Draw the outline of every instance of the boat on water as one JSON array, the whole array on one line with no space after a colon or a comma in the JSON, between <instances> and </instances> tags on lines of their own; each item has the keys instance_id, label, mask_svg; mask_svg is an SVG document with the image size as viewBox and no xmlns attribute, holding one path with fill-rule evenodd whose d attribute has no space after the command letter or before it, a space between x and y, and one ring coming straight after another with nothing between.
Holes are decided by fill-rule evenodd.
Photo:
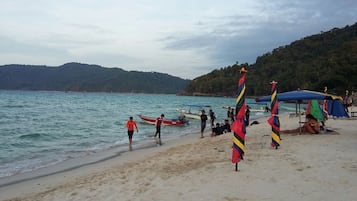
<instances>
[{"instance_id":1,"label":"boat on water","mask_svg":"<svg viewBox=\"0 0 357 201\"><path fill-rule=\"evenodd\" d=\"M199 120L201 119L200 116L202 114L202 110L205 110L205 112L207 116L208 120L210 120L210 117L208 112L211 107L210 105L194 104L185 104L184 103L183 108L178 109L178 113L179 112L181 116L185 116L187 118ZM183 109L184 108L186 109Z\"/></svg>"},{"instance_id":2,"label":"boat on water","mask_svg":"<svg viewBox=\"0 0 357 201\"><path fill-rule=\"evenodd\" d=\"M183 118L184 119L163 119L162 125L169 126L183 126L187 124L188 124L188 122L187 120ZM142 115L138 115L144 122L150 124L155 125L156 121L156 118L144 116Z\"/></svg>"},{"instance_id":3,"label":"boat on water","mask_svg":"<svg viewBox=\"0 0 357 201\"><path fill-rule=\"evenodd\" d=\"M271 110L267 107L266 103L261 104L253 103L247 103L246 103L248 107L249 105L249 110L252 112L268 112ZM230 108L234 108L235 110L235 106L232 106L224 105L221 107L226 109Z\"/></svg>"}]
</instances>

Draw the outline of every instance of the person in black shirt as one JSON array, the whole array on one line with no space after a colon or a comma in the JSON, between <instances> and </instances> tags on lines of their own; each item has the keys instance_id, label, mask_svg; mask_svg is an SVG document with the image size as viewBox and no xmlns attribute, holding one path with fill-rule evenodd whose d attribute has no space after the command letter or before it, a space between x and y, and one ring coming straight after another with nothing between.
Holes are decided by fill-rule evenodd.
<instances>
[{"instance_id":1,"label":"person in black shirt","mask_svg":"<svg viewBox=\"0 0 357 201\"><path fill-rule=\"evenodd\" d=\"M209 111L210 120L211 126L212 127L214 127L214 120L216 119L215 114L212 110L211 108Z\"/></svg>"},{"instance_id":2,"label":"person in black shirt","mask_svg":"<svg viewBox=\"0 0 357 201\"><path fill-rule=\"evenodd\" d=\"M250 110L250 108L248 105L245 112L245 120L246 126L249 126Z\"/></svg>"},{"instance_id":3,"label":"person in black shirt","mask_svg":"<svg viewBox=\"0 0 357 201\"><path fill-rule=\"evenodd\" d=\"M206 126L206 122L208 118L207 119L207 115L206 115L204 110L202 110L202 112L200 116L201 120L201 138L205 137L203 136L203 132L204 132Z\"/></svg>"},{"instance_id":4,"label":"person in black shirt","mask_svg":"<svg viewBox=\"0 0 357 201\"><path fill-rule=\"evenodd\" d=\"M233 123L235 119L234 112L234 108L231 108L230 114L231 122L232 123Z\"/></svg>"}]
</instances>

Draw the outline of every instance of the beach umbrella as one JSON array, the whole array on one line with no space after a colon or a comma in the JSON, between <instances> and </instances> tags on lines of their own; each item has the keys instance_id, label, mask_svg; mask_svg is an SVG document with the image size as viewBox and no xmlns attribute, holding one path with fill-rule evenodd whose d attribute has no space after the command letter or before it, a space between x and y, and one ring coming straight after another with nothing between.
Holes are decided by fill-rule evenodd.
<instances>
[{"instance_id":1,"label":"beach umbrella","mask_svg":"<svg viewBox=\"0 0 357 201\"><path fill-rule=\"evenodd\" d=\"M243 161L245 146L245 138L246 128L245 119L244 121L246 107L245 100L245 80L247 71L243 68L240 69L241 76L238 83L238 96L236 101L236 105L235 114L236 118L231 127L234 133L233 139L232 154L232 163L235 163L236 171L238 171L238 164L242 159Z\"/></svg>"},{"instance_id":2,"label":"beach umbrella","mask_svg":"<svg viewBox=\"0 0 357 201\"><path fill-rule=\"evenodd\" d=\"M271 98L271 116L268 120L268 123L271 125L272 129L272 141L271 146L276 148L277 150L280 145L280 125L278 113L278 109L277 90L277 82L273 81L271 82L272 86L272 90L271 88L272 93Z\"/></svg>"}]
</instances>

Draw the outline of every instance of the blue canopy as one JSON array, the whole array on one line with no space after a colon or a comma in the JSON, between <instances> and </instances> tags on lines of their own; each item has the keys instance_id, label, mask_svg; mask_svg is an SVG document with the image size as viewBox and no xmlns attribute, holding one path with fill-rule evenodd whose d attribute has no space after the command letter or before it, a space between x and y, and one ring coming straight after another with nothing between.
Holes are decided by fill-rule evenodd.
<instances>
[{"instance_id":1,"label":"blue canopy","mask_svg":"<svg viewBox=\"0 0 357 201\"><path fill-rule=\"evenodd\" d=\"M345 109L342 103L342 101L338 100L329 100L328 103L328 114L333 116L336 117L349 117L349 115Z\"/></svg>"},{"instance_id":2,"label":"blue canopy","mask_svg":"<svg viewBox=\"0 0 357 201\"><path fill-rule=\"evenodd\" d=\"M341 97L332 95L330 94L325 94L320 92L305 90L294 90L296 91L292 91L280 93L277 94L277 100L280 101L286 101L305 100L327 100L342 99ZM257 97L256 102L266 102L271 101L271 96L263 96L265 97L258 98Z\"/></svg>"}]
</instances>

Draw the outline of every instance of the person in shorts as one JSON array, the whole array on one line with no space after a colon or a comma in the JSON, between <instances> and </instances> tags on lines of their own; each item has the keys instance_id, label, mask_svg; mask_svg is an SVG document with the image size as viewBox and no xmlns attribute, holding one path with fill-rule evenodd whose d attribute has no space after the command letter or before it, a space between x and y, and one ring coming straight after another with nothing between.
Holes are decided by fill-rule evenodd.
<instances>
[{"instance_id":1,"label":"person in shorts","mask_svg":"<svg viewBox=\"0 0 357 201\"><path fill-rule=\"evenodd\" d=\"M206 122L208 118L206 114L205 115L205 110L202 110L201 113L200 117L201 121L201 138L204 138L203 134L206 126Z\"/></svg>"},{"instance_id":2,"label":"person in shorts","mask_svg":"<svg viewBox=\"0 0 357 201\"><path fill-rule=\"evenodd\" d=\"M138 133L138 128L135 121L134 121L132 116L130 116L128 122L127 120L126 126L128 130L127 133L128 131L129 145L129 150L132 150L132 139L134 131L135 128Z\"/></svg>"},{"instance_id":3,"label":"person in shorts","mask_svg":"<svg viewBox=\"0 0 357 201\"><path fill-rule=\"evenodd\" d=\"M155 139L158 135L158 139L157 144L161 145L161 126L164 118L164 114L161 114L161 116L157 117L155 124L156 128L155 137L154 135Z\"/></svg>"}]
</instances>

